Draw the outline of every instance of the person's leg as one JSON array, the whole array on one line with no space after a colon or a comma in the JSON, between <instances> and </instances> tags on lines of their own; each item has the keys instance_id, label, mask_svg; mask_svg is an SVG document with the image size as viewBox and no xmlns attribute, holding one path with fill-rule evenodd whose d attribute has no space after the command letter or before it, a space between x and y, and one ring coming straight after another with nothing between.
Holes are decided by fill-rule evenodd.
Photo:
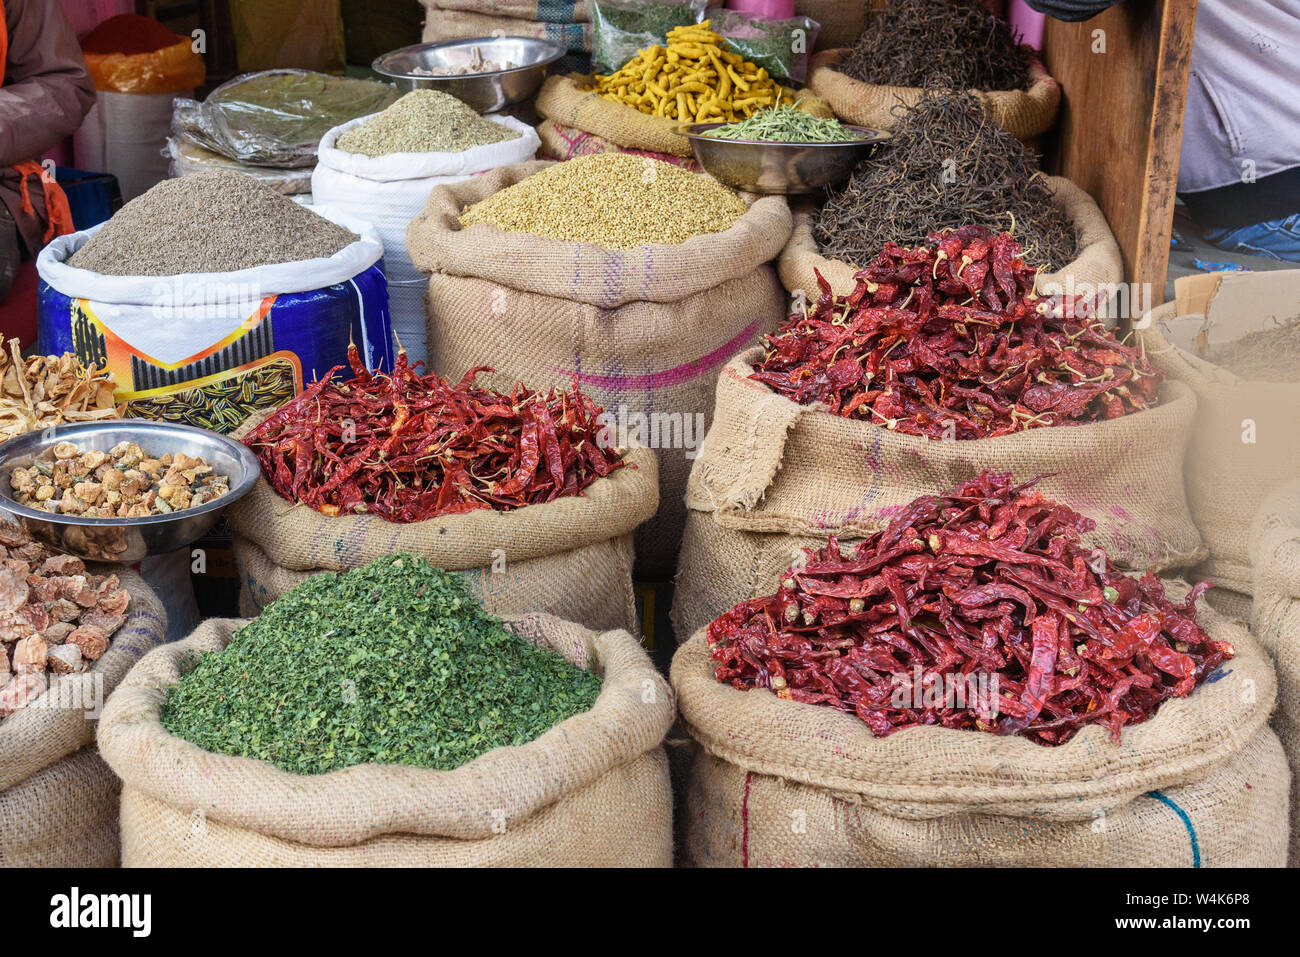
<instances>
[{"instance_id":1,"label":"person's leg","mask_svg":"<svg viewBox=\"0 0 1300 957\"><path fill-rule=\"evenodd\" d=\"M22 257L20 243L15 223L6 205L0 201L0 303L7 298Z\"/></svg>"},{"instance_id":2,"label":"person's leg","mask_svg":"<svg viewBox=\"0 0 1300 957\"><path fill-rule=\"evenodd\" d=\"M1205 232L1205 238L1214 245L1225 250L1280 260L1300 262L1300 214L1295 214L1284 218L1230 230L1212 229Z\"/></svg>"}]
</instances>

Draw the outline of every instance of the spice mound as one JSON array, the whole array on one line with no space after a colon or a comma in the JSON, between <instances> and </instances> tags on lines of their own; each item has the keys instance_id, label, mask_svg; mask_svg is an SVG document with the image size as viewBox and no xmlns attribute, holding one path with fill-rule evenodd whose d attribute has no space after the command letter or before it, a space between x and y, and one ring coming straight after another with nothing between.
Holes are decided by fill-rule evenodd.
<instances>
[{"instance_id":1,"label":"spice mound","mask_svg":"<svg viewBox=\"0 0 1300 957\"><path fill-rule=\"evenodd\" d=\"M52 552L14 524L0 523L0 719L27 706L47 690L50 680L58 675L83 672L108 649L112 637L125 622L131 597L115 575L100 576L89 573L80 558Z\"/></svg>"},{"instance_id":2,"label":"spice mound","mask_svg":"<svg viewBox=\"0 0 1300 957\"><path fill-rule=\"evenodd\" d=\"M787 143L826 143L854 141L861 135L846 127L836 119L815 117L798 109L797 105L785 103L758 112L747 119L704 131L701 135L712 138Z\"/></svg>"},{"instance_id":3,"label":"spice mound","mask_svg":"<svg viewBox=\"0 0 1300 957\"><path fill-rule=\"evenodd\" d=\"M240 172L214 171L163 181L124 206L68 260L69 265L105 275L162 276L233 271L267 265L330 257L358 239L356 235Z\"/></svg>"},{"instance_id":4,"label":"spice mound","mask_svg":"<svg viewBox=\"0 0 1300 957\"><path fill-rule=\"evenodd\" d=\"M628 250L655 243L677 245L699 235L727 231L747 209L746 204L730 189L707 177L661 161L619 153L603 153L562 162L530 176L465 209L459 220L463 228L484 222L509 232L524 232L564 241L594 243L609 249Z\"/></svg>"},{"instance_id":5,"label":"spice mound","mask_svg":"<svg viewBox=\"0 0 1300 957\"><path fill-rule=\"evenodd\" d=\"M123 13L108 18L100 23L80 40L82 52L105 55L112 54L136 55L153 52L182 42L187 39L178 35L157 20L131 13Z\"/></svg>"},{"instance_id":6,"label":"spice mound","mask_svg":"<svg viewBox=\"0 0 1300 957\"><path fill-rule=\"evenodd\" d=\"M392 375L367 372L354 345L348 351L354 378L340 382L328 374L251 430L243 440L258 456L269 484L285 499L307 505L327 515L362 513L401 523L482 509L507 510L580 494L589 484L626 464L603 440L602 409L579 390L538 392L517 384L510 394L474 387L474 379L485 367L470 370L456 385L434 374L420 376L401 350Z\"/></svg>"},{"instance_id":7,"label":"spice mound","mask_svg":"<svg viewBox=\"0 0 1300 957\"><path fill-rule=\"evenodd\" d=\"M416 90L406 94L385 110L339 136L336 142L337 149L373 157L400 152L459 152L475 147L519 138L518 132L484 118L454 96L431 90Z\"/></svg>"},{"instance_id":8,"label":"spice mound","mask_svg":"<svg viewBox=\"0 0 1300 957\"><path fill-rule=\"evenodd\" d=\"M155 458L133 442L121 442L107 452L97 450L83 451L70 442L60 442L42 452L28 467L13 468L9 478L14 502L48 512L90 518L132 518L171 513L204 504L230 492L228 477L213 474L213 469L201 458L179 453L165 453Z\"/></svg>"},{"instance_id":9,"label":"spice mound","mask_svg":"<svg viewBox=\"0 0 1300 957\"><path fill-rule=\"evenodd\" d=\"M1028 84L1029 68L1035 54L1002 18L991 12L980 0L892 0L886 8L871 12L867 25L839 70L854 79L871 84L917 87L939 84L956 89L999 90L1024 89Z\"/></svg>"},{"instance_id":10,"label":"spice mound","mask_svg":"<svg viewBox=\"0 0 1300 957\"><path fill-rule=\"evenodd\" d=\"M22 357L18 339L10 339L6 348L0 348L0 442L19 435L63 423L87 421L116 417L114 402L115 381L110 374L94 366L84 367L74 355Z\"/></svg>"},{"instance_id":11,"label":"spice mound","mask_svg":"<svg viewBox=\"0 0 1300 957\"><path fill-rule=\"evenodd\" d=\"M921 497L904 508L884 529L845 554L835 539L783 573L778 593L742 602L710 624L706 633L718 680L740 689L768 688L784 699L827 706L858 716L878 737L921 724L1023 736L1043 745L1060 745L1089 723L1106 725L1118 745L1123 727L1145 721L1170 697L1185 697L1235 653L1231 644L1212 640L1197 623L1194 605L1209 583L1196 584L1181 605L1167 600L1161 581L1149 574L1137 580L1118 572L1103 553L1081 547L1079 534L1095 527L1091 520L1040 495L1031 482L1014 486L1010 476L986 472L946 494Z\"/></svg>"},{"instance_id":12,"label":"spice mound","mask_svg":"<svg viewBox=\"0 0 1300 957\"><path fill-rule=\"evenodd\" d=\"M642 50L612 75L594 75L592 89L604 98L636 109L642 113L690 123L741 119L776 104L782 88L766 71L729 50L726 39L709 29L710 20L701 23L676 27L668 32L666 46L654 45Z\"/></svg>"},{"instance_id":13,"label":"spice mound","mask_svg":"<svg viewBox=\"0 0 1300 957\"><path fill-rule=\"evenodd\" d=\"M1221 347L1216 354L1209 356L1210 360L1245 380L1284 383L1300 382L1300 317L1296 317L1273 326L1254 331Z\"/></svg>"},{"instance_id":14,"label":"spice mound","mask_svg":"<svg viewBox=\"0 0 1300 957\"><path fill-rule=\"evenodd\" d=\"M970 224L1013 233L1030 259L1053 271L1074 259L1079 241L1075 231L1038 168L1038 157L1009 133L990 122L982 104L967 91L926 90L911 109L897 108L898 119L889 139L877 145L844 186L832 191L816 222L814 235L824 255L856 264L867 263L891 240L905 246L920 245L929 233Z\"/></svg>"},{"instance_id":15,"label":"spice mound","mask_svg":"<svg viewBox=\"0 0 1300 957\"><path fill-rule=\"evenodd\" d=\"M1084 297L1042 299L1034 291L1035 269L1026 264L1013 237L976 226L929 236L924 247L906 249L891 243L857 278L853 293L835 298L822 280L822 294L812 309L794 312L776 335L768 336L766 354L750 376L800 404L824 403L832 414L869 421L894 431L937 439L970 439L1004 435L1038 427L1076 425L1117 418L1156 406L1163 377L1140 348L1123 344L1094 317Z\"/></svg>"},{"instance_id":16,"label":"spice mound","mask_svg":"<svg viewBox=\"0 0 1300 957\"><path fill-rule=\"evenodd\" d=\"M398 553L351 572L317 574L271 604L257 619L237 630L224 650L203 656L168 694L161 711L162 727L208 751L264 760L290 773L318 774L366 763L412 765L449 771L497 747L525 745L568 717L591 709L600 693L600 678L513 634L477 605L462 577L437 569L418 557Z\"/></svg>"}]
</instances>

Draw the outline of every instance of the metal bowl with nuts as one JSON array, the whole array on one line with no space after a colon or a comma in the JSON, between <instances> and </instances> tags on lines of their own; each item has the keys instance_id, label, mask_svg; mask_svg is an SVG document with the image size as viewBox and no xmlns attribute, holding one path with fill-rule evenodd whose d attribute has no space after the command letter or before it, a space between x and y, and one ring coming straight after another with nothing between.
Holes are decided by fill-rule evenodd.
<instances>
[{"instance_id":1,"label":"metal bowl with nuts","mask_svg":"<svg viewBox=\"0 0 1300 957\"><path fill-rule=\"evenodd\" d=\"M236 440L197 427L127 418L63 425L22 435L0 445L0 512L7 512L37 540L89 561L132 562L150 555L166 554L193 543L214 525L226 507L251 490L261 470L253 451Z\"/></svg>"},{"instance_id":2,"label":"metal bowl with nuts","mask_svg":"<svg viewBox=\"0 0 1300 957\"><path fill-rule=\"evenodd\" d=\"M456 97L480 113L491 113L531 98L541 86L549 65L564 56L565 50L560 44L545 39L514 36L468 38L442 42L416 44L392 51L374 60L371 68L405 92L417 89L434 89Z\"/></svg>"}]
</instances>

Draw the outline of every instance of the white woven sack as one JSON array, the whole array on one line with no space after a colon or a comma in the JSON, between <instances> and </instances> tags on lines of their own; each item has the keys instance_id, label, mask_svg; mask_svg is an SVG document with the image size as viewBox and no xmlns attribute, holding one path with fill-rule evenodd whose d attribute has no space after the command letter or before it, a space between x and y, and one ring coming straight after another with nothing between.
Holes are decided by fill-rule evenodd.
<instances>
[{"instance_id":1,"label":"white woven sack","mask_svg":"<svg viewBox=\"0 0 1300 957\"><path fill-rule=\"evenodd\" d=\"M337 149L334 145L340 135L372 117L360 117L327 131L318 147L319 162L312 174L312 194L316 202L324 203L372 223L382 241L392 326L411 360L429 362L424 302L427 278L413 267L406 249L406 227L423 210L433 187L470 178L491 169L532 159L541 143L534 129L509 116L490 115L484 118L521 134L517 139L474 147L458 153L429 152L425 153L401 152L372 157Z\"/></svg>"}]
</instances>

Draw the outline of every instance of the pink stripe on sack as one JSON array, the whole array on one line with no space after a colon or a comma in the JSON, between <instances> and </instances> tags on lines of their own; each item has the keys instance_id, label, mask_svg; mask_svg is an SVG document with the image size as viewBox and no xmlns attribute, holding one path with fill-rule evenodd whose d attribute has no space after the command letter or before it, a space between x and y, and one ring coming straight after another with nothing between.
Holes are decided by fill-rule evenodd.
<instances>
[{"instance_id":1,"label":"pink stripe on sack","mask_svg":"<svg viewBox=\"0 0 1300 957\"><path fill-rule=\"evenodd\" d=\"M758 333L762 322L757 320L720 348L696 360L659 372L633 376L611 375L601 375L553 367L550 371L569 376L575 376L581 384L613 389L638 390L661 388L677 385L705 374L732 358Z\"/></svg>"}]
</instances>

